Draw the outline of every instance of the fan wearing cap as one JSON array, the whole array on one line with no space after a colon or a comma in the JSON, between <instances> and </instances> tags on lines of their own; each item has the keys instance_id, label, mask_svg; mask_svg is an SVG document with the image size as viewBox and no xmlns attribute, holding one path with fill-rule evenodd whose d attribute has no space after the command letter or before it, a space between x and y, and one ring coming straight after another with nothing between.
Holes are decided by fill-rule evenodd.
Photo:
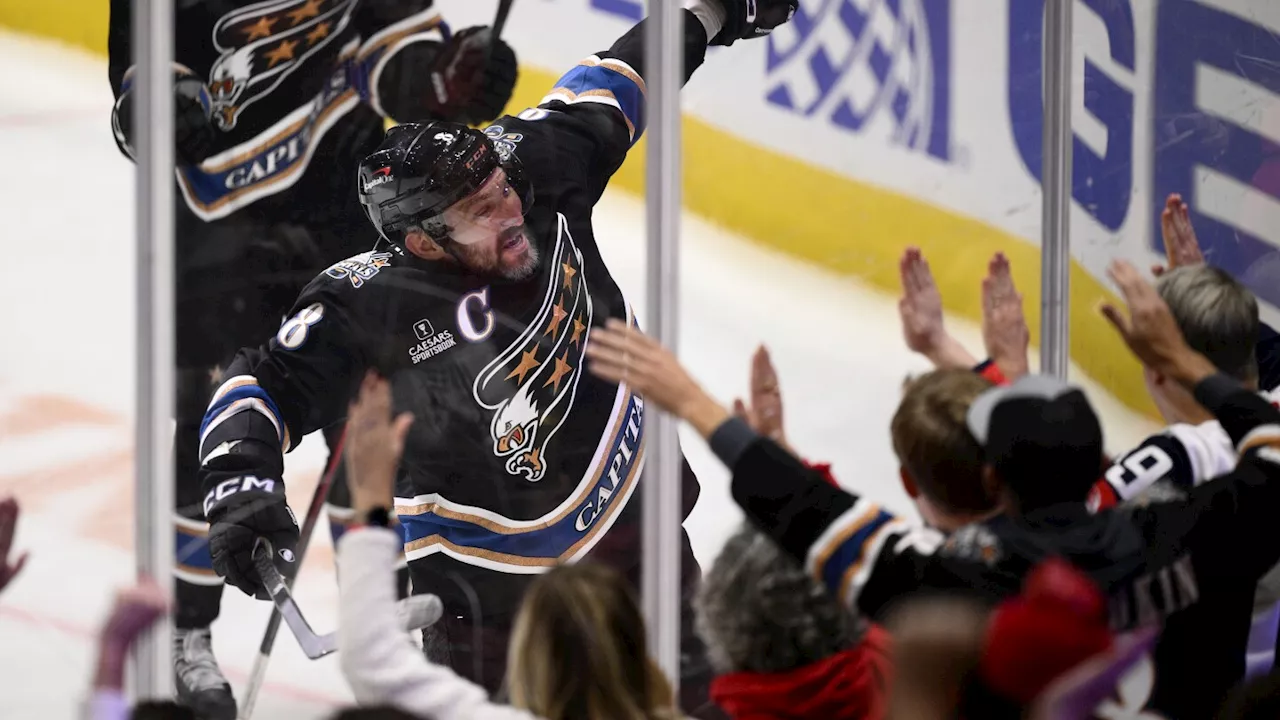
<instances>
[{"instance_id":1,"label":"fan wearing cap","mask_svg":"<svg viewBox=\"0 0 1280 720\"><path fill-rule=\"evenodd\" d=\"M984 479L992 495L1003 499L1005 514L964 527L946 537L898 518L867 499L831 485L773 441L759 435L708 396L662 347L633 328L616 324L597 334L588 353L594 374L637 387L649 402L668 409L698 430L733 473L732 494L749 519L862 614L878 620L895 601L919 591L963 592L991 602L1016 594L1025 576L1043 559L1059 555L1087 574L1108 598L1109 622L1116 629L1153 625L1197 611L1201 625L1162 636L1146 686L1124 697L1167 717L1208 717L1230 685L1225 678L1241 674L1254 587L1259 577L1280 559L1280 535L1274 532L1275 517L1280 516L1280 411L1227 375L1187 345L1165 302L1131 266L1119 260L1110 270L1130 309L1129 318L1110 306L1104 312L1143 365L1185 388L1220 421L1239 451L1240 464L1225 476L1191 490L1183 501L1091 514L1084 503L1103 461L1102 432L1096 415L1081 391L1051 378L1030 376L978 396L966 416L971 432L984 445Z\"/></svg>"},{"instance_id":2,"label":"fan wearing cap","mask_svg":"<svg viewBox=\"0 0 1280 720\"><path fill-rule=\"evenodd\" d=\"M399 470L395 505L354 521L393 524L401 531L413 592L438 595L445 615L423 638L429 657L494 692L504 677L508 636L524 592L535 577L561 563L592 560L608 564L640 583L638 482L644 456L646 402L632 387L585 374L584 350L608 317L632 324L635 316L596 246L591 215L607 184L645 130L644 22L603 51L573 66L536 107L499 118L483 131L452 122L407 123L388 130L377 149L352 169L359 199L382 241L372 250L332 265L305 289L277 334L264 347L241 349L208 407L199 451L213 567L230 583L251 594L262 591L249 557L256 536L269 535L281 543L298 534L284 501L283 456L309 434L344 420L350 398L368 369L390 379L396 411L414 413ZM686 80L701 65L709 44L726 45L764 36L792 17L797 0L686 0L682 15ZM711 678L687 612L682 707L696 713ZM700 572L685 538L683 576L689 597ZM698 484L685 466L686 516L697 498Z\"/></svg>"}]
</instances>

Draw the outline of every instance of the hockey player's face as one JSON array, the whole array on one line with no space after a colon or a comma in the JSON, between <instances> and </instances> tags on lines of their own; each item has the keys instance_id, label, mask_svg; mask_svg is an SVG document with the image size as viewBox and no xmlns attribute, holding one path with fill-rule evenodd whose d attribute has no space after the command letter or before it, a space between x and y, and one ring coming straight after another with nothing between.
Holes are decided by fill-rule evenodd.
<instances>
[{"instance_id":1,"label":"hockey player's face","mask_svg":"<svg viewBox=\"0 0 1280 720\"><path fill-rule=\"evenodd\" d=\"M499 167L479 190L445 211L444 220L450 227L455 257L474 272L497 275L509 279L520 280L531 274L537 263L537 253L532 244L525 225L521 200L509 182L504 170Z\"/></svg>"}]
</instances>

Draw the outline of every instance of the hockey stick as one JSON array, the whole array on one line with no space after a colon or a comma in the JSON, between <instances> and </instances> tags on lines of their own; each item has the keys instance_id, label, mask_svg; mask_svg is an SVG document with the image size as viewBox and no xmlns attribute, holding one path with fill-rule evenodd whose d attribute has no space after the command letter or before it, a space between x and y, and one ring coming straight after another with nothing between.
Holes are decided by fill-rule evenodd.
<instances>
[{"instance_id":1,"label":"hockey stick","mask_svg":"<svg viewBox=\"0 0 1280 720\"><path fill-rule=\"evenodd\" d=\"M500 0L497 14L492 26L492 42L496 44L501 35L514 1L515 0Z\"/></svg>"},{"instance_id":2,"label":"hockey stick","mask_svg":"<svg viewBox=\"0 0 1280 720\"><path fill-rule=\"evenodd\" d=\"M339 465L342 461L342 454L346 436L345 428L336 445L332 450L330 462L318 483L301 529L295 553L295 564L294 577L300 569L311 537ZM278 606L274 606L251 673L243 702L240 709L240 718L247 720L251 715L264 679L267 665L281 621L281 614ZM283 582L286 590L291 586L294 578L290 577Z\"/></svg>"},{"instance_id":3,"label":"hockey stick","mask_svg":"<svg viewBox=\"0 0 1280 720\"><path fill-rule=\"evenodd\" d=\"M336 632L319 635L311 628L273 561L273 549L266 538L258 538L253 554L253 563L268 592L276 609L297 640L305 655L313 661L338 650ZM396 604L397 626L406 632L422 629L435 623L443 613L443 606L438 596L422 594L401 601Z\"/></svg>"},{"instance_id":4,"label":"hockey stick","mask_svg":"<svg viewBox=\"0 0 1280 720\"><path fill-rule=\"evenodd\" d=\"M259 537L253 552L253 564L271 597L278 617L282 617L293 633L304 653L310 660L316 660L337 650L337 634L333 632L322 635L317 635L303 616L273 561L274 552L268 540Z\"/></svg>"}]
</instances>

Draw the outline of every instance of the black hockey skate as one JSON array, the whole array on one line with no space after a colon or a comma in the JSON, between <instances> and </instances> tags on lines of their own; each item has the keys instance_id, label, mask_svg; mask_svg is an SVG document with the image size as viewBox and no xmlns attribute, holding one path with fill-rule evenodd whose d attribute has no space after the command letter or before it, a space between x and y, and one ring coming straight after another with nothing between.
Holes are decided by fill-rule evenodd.
<instances>
[{"instance_id":1,"label":"black hockey skate","mask_svg":"<svg viewBox=\"0 0 1280 720\"><path fill-rule=\"evenodd\" d=\"M222 673L212 652L210 630L206 628L175 629L173 645L173 658L178 702L190 708L203 720L236 720L237 706L230 685Z\"/></svg>"}]
</instances>

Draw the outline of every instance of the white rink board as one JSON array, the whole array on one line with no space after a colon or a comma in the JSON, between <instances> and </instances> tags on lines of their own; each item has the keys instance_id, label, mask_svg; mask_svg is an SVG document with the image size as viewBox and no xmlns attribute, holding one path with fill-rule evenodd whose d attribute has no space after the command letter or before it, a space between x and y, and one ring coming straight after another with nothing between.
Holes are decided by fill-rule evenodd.
<instances>
[{"instance_id":1,"label":"white rink board","mask_svg":"<svg viewBox=\"0 0 1280 720\"><path fill-rule=\"evenodd\" d=\"M976 220L1038 246L1041 221L1038 117L1040 0L801 0L798 17L768 39L713 49L684 96L685 112L751 143L851 179L882 187ZM1280 257L1280 182L1273 179L1280 165L1270 154L1280 145L1280 76L1267 70L1280 62L1280 45L1264 40L1280 29L1280 13L1274 0L1077 0L1074 8L1073 125L1076 137L1076 201L1071 219L1073 257L1104 285L1106 264L1120 256L1145 268L1158 257L1158 207L1169 192L1183 192L1211 257L1268 300L1267 317L1278 320ZM540 0L515 3L505 34L524 62L557 73L591 53L604 50L642 14L642 0ZM492 23L492 4L467 0L440 0L438 5L455 27ZM1258 167L1259 144L1269 155ZM895 102L900 102L905 122L895 116Z\"/></svg>"}]
</instances>

